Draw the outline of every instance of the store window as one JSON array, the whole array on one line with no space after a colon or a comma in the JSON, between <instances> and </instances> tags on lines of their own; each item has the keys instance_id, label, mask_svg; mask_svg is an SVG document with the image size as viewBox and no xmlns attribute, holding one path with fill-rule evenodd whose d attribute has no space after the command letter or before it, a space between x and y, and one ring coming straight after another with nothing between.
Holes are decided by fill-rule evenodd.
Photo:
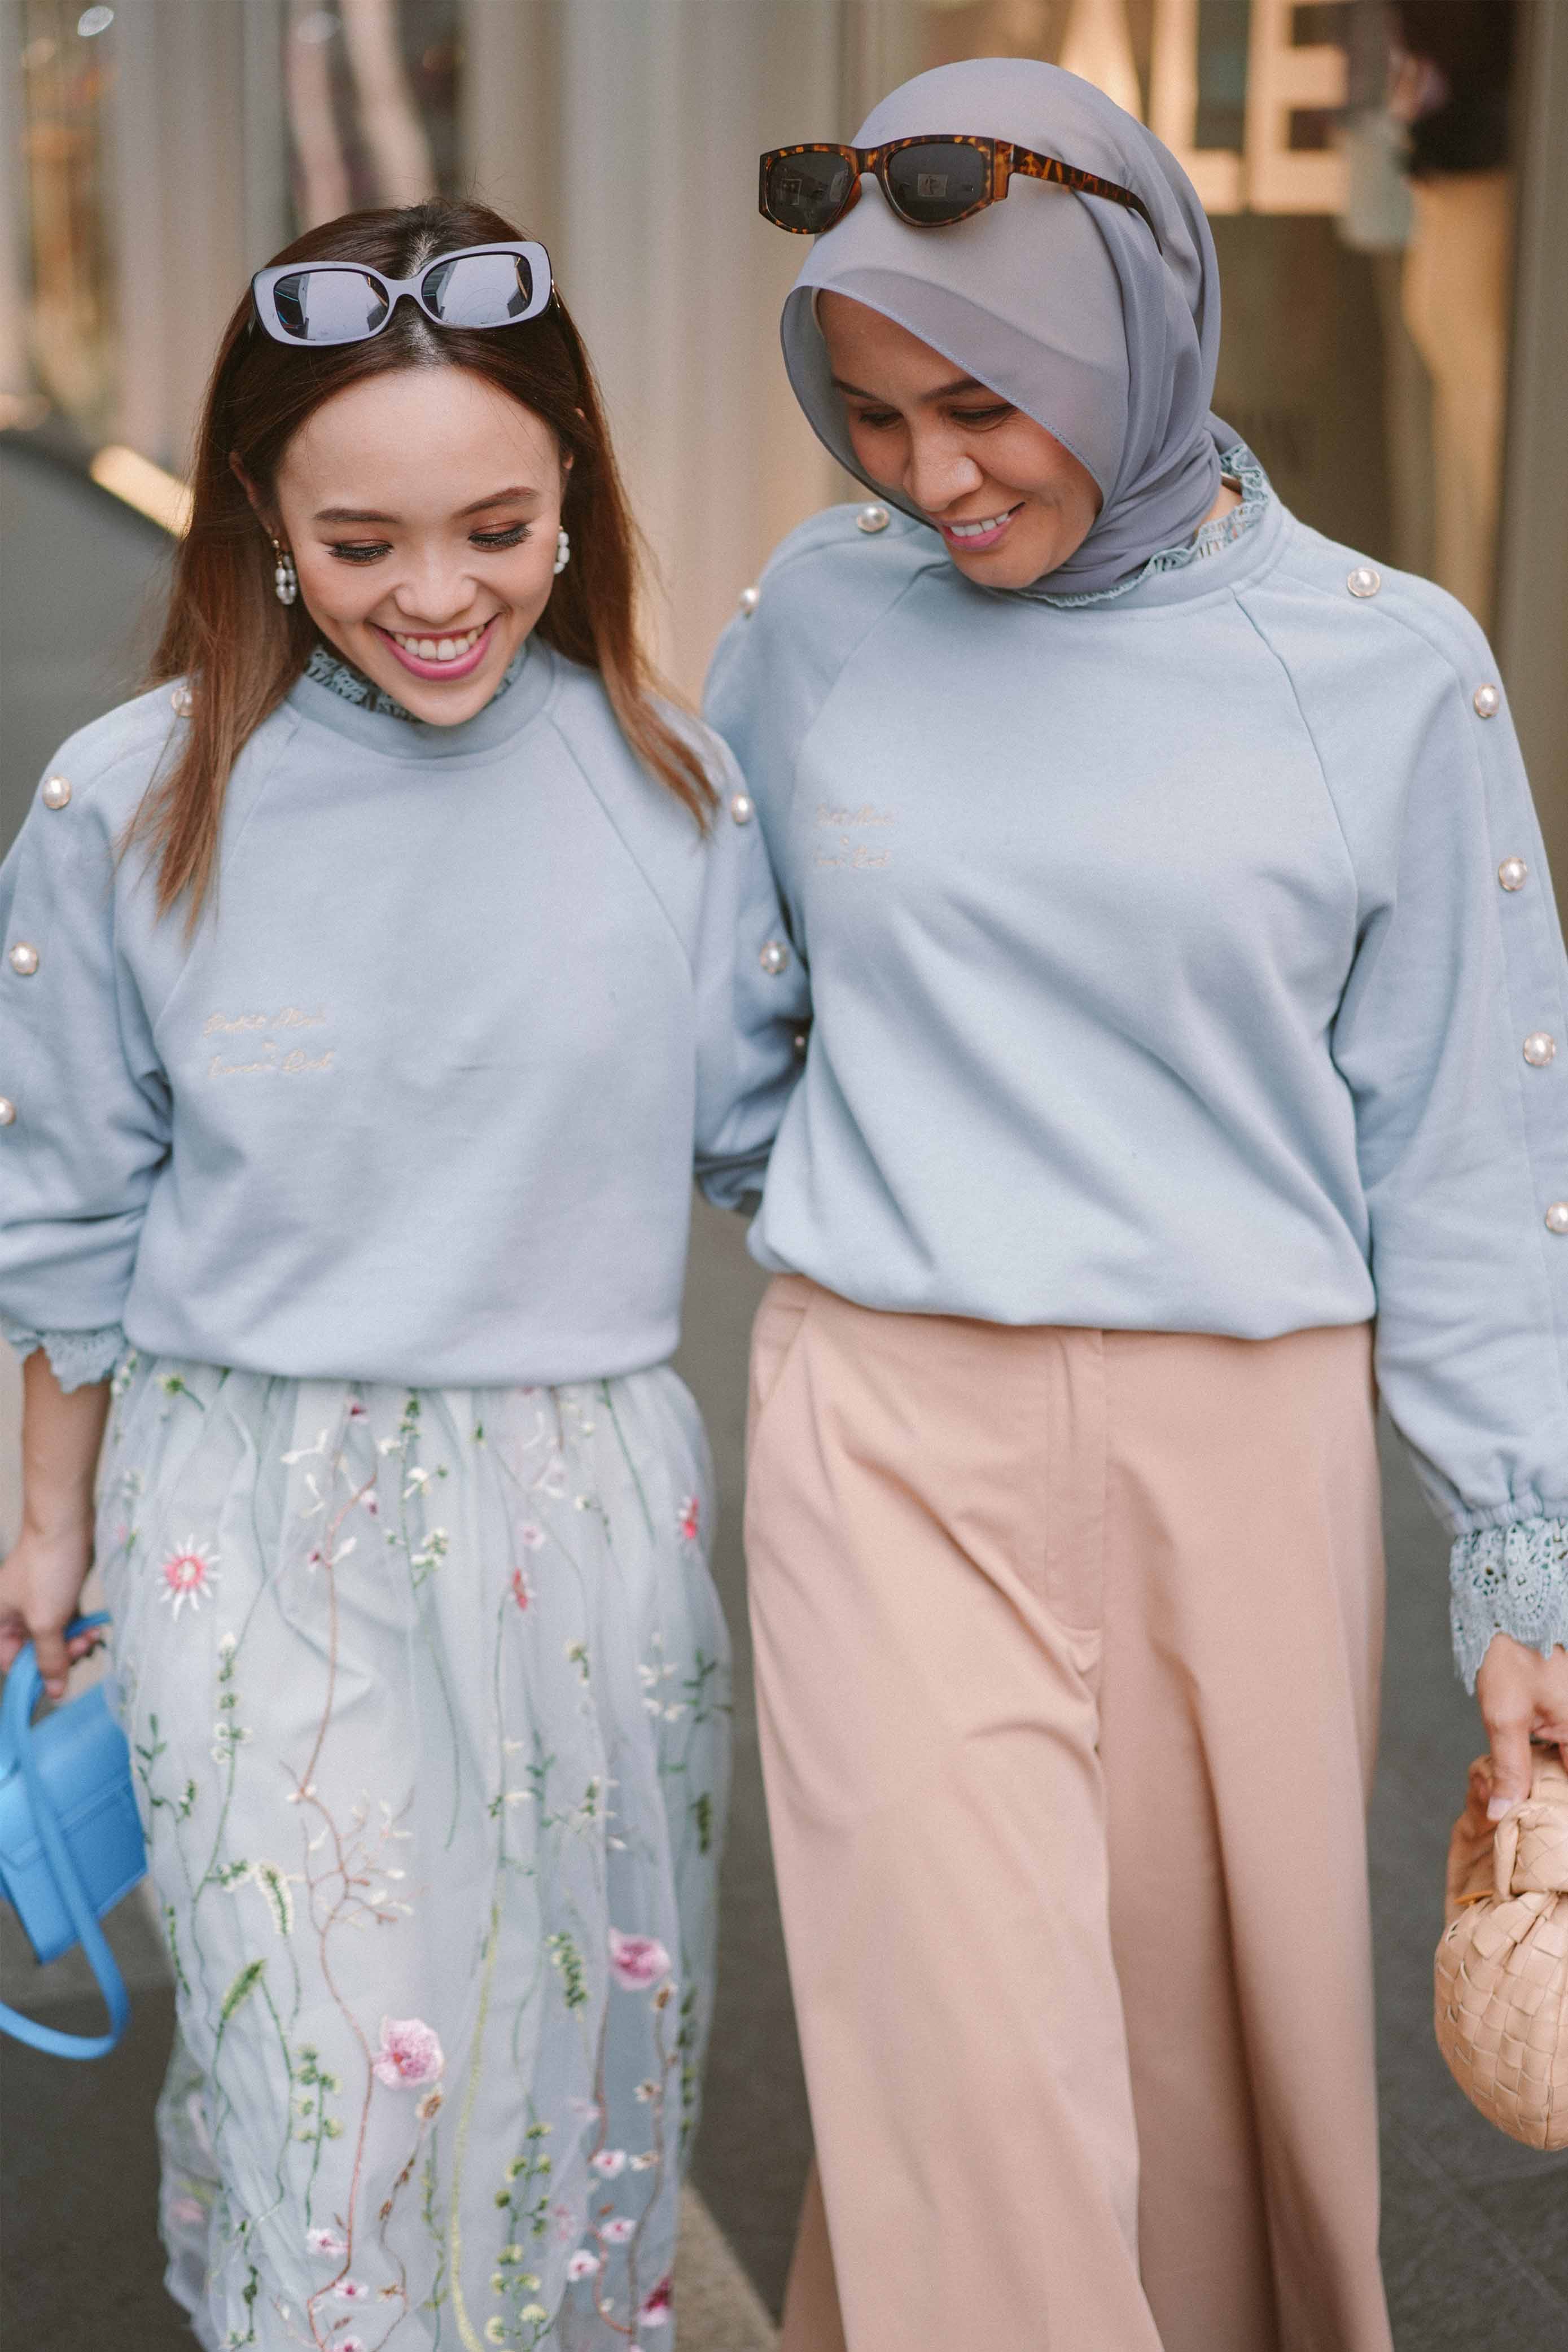
<instances>
[{"instance_id":1,"label":"store window","mask_svg":"<svg viewBox=\"0 0 1568 2352\"><path fill-rule=\"evenodd\" d=\"M338 0L334 7L317 6L312 0L290 0L281 31L295 226L302 229L358 207L412 203L438 191L450 192L458 183L458 98L462 56L457 0Z\"/></svg>"},{"instance_id":2,"label":"store window","mask_svg":"<svg viewBox=\"0 0 1568 2352\"><path fill-rule=\"evenodd\" d=\"M92 443L122 436L163 463L183 464L191 415L236 285L299 231L353 207L407 203L461 184L458 110L462 61L458 0L127 0L83 8L80 0L0 0L0 29L17 45L20 124L8 195L16 225L16 283L1 284L7 374L32 378L1 384L14 423L36 390ZM126 240L133 226L135 269L127 275Z\"/></svg>"},{"instance_id":3,"label":"store window","mask_svg":"<svg viewBox=\"0 0 1568 2352\"><path fill-rule=\"evenodd\" d=\"M1514 208L1512 104L1519 10L1511 0L936 0L926 9L925 64L981 54L1037 55L1082 73L1149 122L1191 173L1213 223L1227 305L1215 406L1250 441L1288 503L1324 531L1440 580L1487 625L1492 617L1509 354Z\"/></svg>"}]
</instances>

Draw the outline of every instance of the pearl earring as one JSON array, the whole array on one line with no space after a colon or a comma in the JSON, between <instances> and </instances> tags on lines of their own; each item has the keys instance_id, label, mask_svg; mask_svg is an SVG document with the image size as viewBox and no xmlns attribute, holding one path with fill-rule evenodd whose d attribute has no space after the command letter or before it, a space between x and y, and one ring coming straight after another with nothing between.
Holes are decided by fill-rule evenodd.
<instances>
[{"instance_id":1,"label":"pearl earring","mask_svg":"<svg viewBox=\"0 0 1568 2352\"><path fill-rule=\"evenodd\" d=\"M291 553L274 538L272 541L275 554L274 590L278 602L286 606L292 606L298 594L298 580L296 568Z\"/></svg>"},{"instance_id":2,"label":"pearl earring","mask_svg":"<svg viewBox=\"0 0 1568 2352\"><path fill-rule=\"evenodd\" d=\"M556 556L552 571L557 577L564 571L570 560L571 545L568 532L563 527L558 530Z\"/></svg>"}]
</instances>

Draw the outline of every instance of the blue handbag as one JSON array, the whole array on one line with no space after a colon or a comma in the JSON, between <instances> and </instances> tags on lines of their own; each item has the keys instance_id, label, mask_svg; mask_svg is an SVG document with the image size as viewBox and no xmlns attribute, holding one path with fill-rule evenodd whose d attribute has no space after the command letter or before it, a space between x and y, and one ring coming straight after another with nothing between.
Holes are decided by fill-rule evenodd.
<instances>
[{"instance_id":1,"label":"blue handbag","mask_svg":"<svg viewBox=\"0 0 1568 2352\"><path fill-rule=\"evenodd\" d=\"M111 2030L98 2036L76 2036L39 2023L0 2002L0 2030L45 2053L79 2060L104 2056L116 2046L129 2020L129 1993L99 1923L146 1874L145 1845L135 1803L128 1745L100 1685L53 1710L35 1729L32 1719L43 1685L30 1643L17 1654L0 1697L0 1892L12 1904L41 1964L58 1958L79 1940L109 2010ZM104 1613L75 1620L67 1630L68 1639L108 1622Z\"/></svg>"}]
</instances>

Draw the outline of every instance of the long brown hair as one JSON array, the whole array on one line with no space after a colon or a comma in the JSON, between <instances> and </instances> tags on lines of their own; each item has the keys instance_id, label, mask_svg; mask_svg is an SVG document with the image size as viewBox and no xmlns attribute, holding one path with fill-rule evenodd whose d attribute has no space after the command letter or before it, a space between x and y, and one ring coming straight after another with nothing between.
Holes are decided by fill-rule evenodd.
<instances>
[{"instance_id":1,"label":"long brown hair","mask_svg":"<svg viewBox=\"0 0 1568 2352\"><path fill-rule=\"evenodd\" d=\"M544 419L573 459L562 510L573 551L535 631L548 645L598 673L627 746L702 824L715 798L697 750L660 711L656 678L638 636L637 542L590 365L578 334L558 294L538 320L507 330L435 329L410 302L400 303L384 331L365 341L306 351L280 346L255 322L248 291L225 330L196 437L191 527L178 551L167 619L152 665L151 684L183 676L193 691L188 732L174 762L151 790L128 833L155 861L160 910L185 897L193 927L215 882L226 784L242 747L300 676L318 635L302 603L285 608L274 595L274 554L229 462L232 454L266 494L291 437L318 406L348 386L386 371L441 364L466 367ZM332 258L363 262L393 278L411 277L444 252L520 236L503 218L478 204L437 199L408 207L352 214L310 231L275 257L280 263Z\"/></svg>"}]
</instances>

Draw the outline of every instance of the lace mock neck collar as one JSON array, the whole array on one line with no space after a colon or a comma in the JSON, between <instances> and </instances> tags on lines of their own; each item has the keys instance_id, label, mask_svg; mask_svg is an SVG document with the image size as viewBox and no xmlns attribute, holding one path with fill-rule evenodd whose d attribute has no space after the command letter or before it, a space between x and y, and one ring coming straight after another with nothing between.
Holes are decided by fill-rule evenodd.
<instances>
[{"instance_id":1,"label":"lace mock neck collar","mask_svg":"<svg viewBox=\"0 0 1568 2352\"><path fill-rule=\"evenodd\" d=\"M1270 483L1255 456L1244 443L1237 442L1220 452L1222 476L1240 488L1241 504L1226 514L1203 523L1190 540L1155 553L1135 573L1108 588L1091 592L1059 593L1034 588L1015 592L1054 606L1071 609L1117 600L1157 574L1177 571L1217 555L1252 530L1266 515L1272 497Z\"/></svg>"}]
</instances>

